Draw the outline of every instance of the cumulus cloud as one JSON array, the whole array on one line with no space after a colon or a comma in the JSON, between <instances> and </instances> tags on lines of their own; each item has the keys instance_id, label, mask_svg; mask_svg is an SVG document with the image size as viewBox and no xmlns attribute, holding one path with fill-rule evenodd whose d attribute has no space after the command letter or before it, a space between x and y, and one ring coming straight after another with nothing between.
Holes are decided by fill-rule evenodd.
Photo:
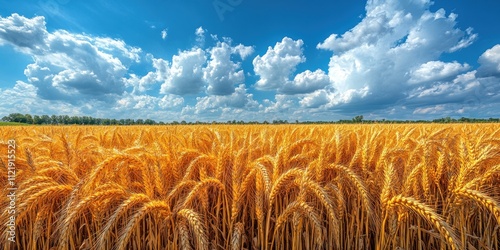
<instances>
[{"instance_id":1,"label":"cumulus cloud","mask_svg":"<svg viewBox=\"0 0 500 250\"><path fill-rule=\"evenodd\" d=\"M160 99L158 104L161 109L170 109L174 108L179 107L184 103L184 98L174 95L168 94L166 95L165 95Z\"/></svg>"},{"instance_id":2,"label":"cumulus cloud","mask_svg":"<svg viewBox=\"0 0 500 250\"><path fill-rule=\"evenodd\" d=\"M203 77L207 84L207 94L212 95L228 95L235 92L235 86L244 83L245 77L242 69L240 63L236 63L231 60L231 55L237 53L243 59L253 52L253 48L248 46L239 45L235 47L231 47L231 45L225 42L218 42L217 45L209 50L210 55L210 59L206 68L204 68L204 75Z\"/></svg>"},{"instance_id":3,"label":"cumulus cloud","mask_svg":"<svg viewBox=\"0 0 500 250\"><path fill-rule=\"evenodd\" d=\"M449 112L453 110L462 110L462 112L469 111L469 115L475 116L480 115L487 115L484 113L478 114L479 110L485 109L490 109L489 107L494 104L500 102L500 86L498 83L500 79L496 77L481 77L476 70L474 70L457 76L453 79L448 81L438 81L431 84L421 86L408 92L408 97L405 101L406 105L416 106L415 114L424 114L419 106L426 107L432 105L446 107Z\"/></svg>"},{"instance_id":4,"label":"cumulus cloud","mask_svg":"<svg viewBox=\"0 0 500 250\"><path fill-rule=\"evenodd\" d=\"M13 88L4 90L0 89L0 99L2 100L2 104L0 107L0 112L7 114L13 109L14 105L18 111L16 112L30 113L33 107L39 108L37 102L38 100L36 87L30 84L21 81L17 81Z\"/></svg>"},{"instance_id":5,"label":"cumulus cloud","mask_svg":"<svg viewBox=\"0 0 500 250\"><path fill-rule=\"evenodd\" d=\"M178 95L195 94L199 93L204 85L203 76L203 67L207 59L206 56L205 51L199 48L192 48L194 49L179 52L178 55L173 55L172 62L168 70L169 72L166 77L165 81L161 86L160 93L164 94L169 93Z\"/></svg>"},{"instance_id":6,"label":"cumulus cloud","mask_svg":"<svg viewBox=\"0 0 500 250\"><path fill-rule=\"evenodd\" d=\"M263 102L263 112L265 113L284 114L288 114L293 113L293 111L297 106L297 97L283 94L276 94L275 97L275 101L273 101L266 99Z\"/></svg>"},{"instance_id":7,"label":"cumulus cloud","mask_svg":"<svg viewBox=\"0 0 500 250\"><path fill-rule=\"evenodd\" d=\"M128 87L133 87L133 93L137 93L144 92L151 89L155 84L162 82L166 80L170 72L170 65L169 61L159 58L152 58L152 65L155 71L148 72L144 77L140 77L132 73L126 81Z\"/></svg>"},{"instance_id":8,"label":"cumulus cloud","mask_svg":"<svg viewBox=\"0 0 500 250\"><path fill-rule=\"evenodd\" d=\"M207 94L212 95L229 95L235 92L236 86L243 83L245 79L244 72L241 68L241 63L233 60L232 55L238 54L243 59L249 56L253 51L252 47L241 45L233 46L229 42L217 42L216 46L210 48L206 50L196 47L189 50L181 51L172 57L172 63L162 59L154 59L153 64L155 71L150 72L145 76L136 80L134 84L138 90L145 90L147 85L151 85L157 82L162 82L161 86L160 93L164 94L168 93L177 95L198 94L204 89Z\"/></svg>"},{"instance_id":9,"label":"cumulus cloud","mask_svg":"<svg viewBox=\"0 0 500 250\"><path fill-rule=\"evenodd\" d=\"M253 47L240 44L233 46L231 39L225 37L224 41L218 41L215 46L207 49L203 49L196 46L188 50L180 51L172 57L171 62L165 59L152 57L151 55L153 70L141 77L134 74L126 81L128 86L134 88L133 93L141 93L151 89L157 84L161 84L160 89L160 94L172 94L181 96L186 95L196 95L204 92L209 95L229 95L235 92L236 86L245 82L245 75L240 63L234 56L239 56L243 60L254 52ZM204 33L203 29L199 29L199 33Z\"/></svg>"},{"instance_id":10,"label":"cumulus cloud","mask_svg":"<svg viewBox=\"0 0 500 250\"><path fill-rule=\"evenodd\" d=\"M94 110L96 104L91 102L79 105L78 107L67 102L56 100L46 100L39 97L37 93L37 87L33 86L32 84L21 81L17 81L12 88L4 89L0 89L0 100L2 100L2 105L0 105L0 113L3 114L16 113L39 114L58 114L81 115L90 110Z\"/></svg>"},{"instance_id":11,"label":"cumulus cloud","mask_svg":"<svg viewBox=\"0 0 500 250\"><path fill-rule=\"evenodd\" d=\"M130 64L139 61L141 50L127 45L123 41L109 38L103 38L71 33L63 30L48 32L45 25L45 19L42 15L31 19L13 13L10 17L0 18L0 44L9 44L16 49L33 57L34 62L26 67L25 74L29 83L36 87L37 93L41 98L49 100L63 100L74 104L91 100L103 100L110 103L125 90L127 71Z\"/></svg>"},{"instance_id":12,"label":"cumulus cloud","mask_svg":"<svg viewBox=\"0 0 500 250\"><path fill-rule=\"evenodd\" d=\"M329 104L334 109L349 111L360 106L369 107L373 110L381 109L399 102L404 102L409 92L413 91L416 83L426 83L425 89L433 85L437 81L449 79L469 69L469 65L455 62L448 63L437 60L444 53L450 53L469 46L477 37L471 29L463 30L456 28L457 15L453 13L449 14L442 8L433 13L429 8L432 2L427 0L415 1L373 0L366 4L366 16L355 27L341 35L333 34L317 45L317 48L333 51L334 55L330 58L328 74L335 90Z\"/></svg>"},{"instance_id":13,"label":"cumulus cloud","mask_svg":"<svg viewBox=\"0 0 500 250\"><path fill-rule=\"evenodd\" d=\"M232 48L232 52L235 53L239 54L242 59L243 60L244 60L249 56L254 53L254 48L251 46L247 46L240 44L238 44L238 45Z\"/></svg>"},{"instance_id":14,"label":"cumulus cloud","mask_svg":"<svg viewBox=\"0 0 500 250\"><path fill-rule=\"evenodd\" d=\"M319 69L313 72L309 70L303 71L305 72L300 73L295 76L293 81L287 81L283 87L279 88L280 92L287 94L310 93L316 90L325 88L330 84L330 80L326 73L322 70Z\"/></svg>"},{"instance_id":15,"label":"cumulus cloud","mask_svg":"<svg viewBox=\"0 0 500 250\"><path fill-rule=\"evenodd\" d=\"M464 96L471 93L467 93L480 85L479 81L475 76L475 70L461 75L456 76L452 81L440 82L436 82L430 85L426 85L412 90L409 95L408 100L410 102L414 100L415 98L420 99L420 103L433 103L454 102L463 100Z\"/></svg>"},{"instance_id":16,"label":"cumulus cloud","mask_svg":"<svg viewBox=\"0 0 500 250\"><path fill-rule=\"evenodd\" d=\"M46 28L45 18L43 16L39 16L29 19L15 13L10 16L5 18L0 18L0 44L9 44L13 46L17 49L27 53L31 53L42 50L47 48L45 42L48 35Z\"/></svg>"},{"instance_id":17,"label":"cumulus cloud","mask_svg":"<svg viewBox=\"0 0 500 250\"><path fill-rule=\"evenodd\" d=\"M309 94L302 98L300 102L301 106L307 108L318 108L330 102L328 92L322 89L323 90L318 90L310 94Z\"/></svg>"},{"instance_id":18,"label":"cumulus cloud","mask_svg":"<svg viewBox=\"0 0 500 250\"><path fill-rule=\"evenodd\" d=\"M329 79L325 72L319 69L313 72L309 70L298 74L291 81L292 74L295 72L297 65L306 61L302 47L304 43L301 39L295 40L284 36L281 42L277 42L274 47L269 47L266 53L262 56L258 56L254 58L253 63L255 73L261 78L256 82L255 87L260 90L274 90L284 94L296 94L309 93L329 85Z\"/></svg>"},{"instance_id":19,"label":"cumulus cloud","mask_svg":"<svg viewBox=\"0 0 500 250\"><path fill-rule=\"evenodd\" d=\"M499 76L500 78L500 44L496 45L490 49L486 50L480 57L478 61L481 65L479 69L478 68L478 73L482 76Z\"/></svg>"},{"instance_id":20,"label":"cumulus cloud","mask_svg":"<svg viewBox=\"0 0 500 250\"><path fill-rule=\"evenodd\" d=\"M116 108L119 109L132 110L130 109L153 110L156 106L157 100L158 98L152 96L146 95L125 94L121 99L117 101L117 105Z\"/></svg>"},{"instance_id":21,"label":"cumulus cloud","mask_svg":"<svg viewBox=\"0 0 500 250\"><path fill-rule=\"evenodd\" d=\"M413 71L410 72L410 78L408 82L412 84L416 84L424 82L435 81L443 80L450 77L455 76L460 73L466 71L470 69L470 66L467 64L461 64L457 62L447 63L440 61L430 61L421 65Z\"/></svg>"},{"instance_id":22,"label":"cumulus cloud","mask_svg":"<svg viewBox=\"0 0 500 250\"><path fill-rule=\"evenodd\" d=\"M164 110L171 110L179 107L184 103L184 99L176 95L167 94L160 98L159 97L143 94L126 93L117 101L117 105L115 107L116 110L144 110L155 111L159 109Z\"/></svg>"},{"instance_id":23,"label":"cumulus cloud","mask_svg":"<svg viewBox=\"0 0 500 250\"><path fill-rule=\"evenodd\" d=\"M96 107L112 110L116 114L122 113L126 110L136 111L145 110L160 113L164 110L181 109L184 104L183 95L207 93L211 96L198 97L197 110L224 109L226 113L230 109L243 109L257 106L252 94L247 93L244 83L244 72L241 68L241 63L233 56L237 56L243 60L247 58L254 52L253 47L240 44L232 46L229 38L206 50L197 46L180 52L172 57L171 61L149 55L153 70L142 76L129 73L129 66L134 63L140 63L142 49L129 46L122 40L71 33L65 30L47 31L44 17L27 18L13 13L10 17L0 19L0 45L8 45L21 52L33 56L34 62L27 66L24 72L28 82L19 81L14 88L0 91L1 96L25 96L14 102L20 112L26 106L26 113L39 107L47 112L49 108L34 104L41 103L47 107L57 103L68 110L73 107L73 114L79 114L89 112L96 112ZM204 42L205 30L201 27L195 31L199 44ZM152 90L158 83L160 96L145 92ZM13 108L3 106L2 111L7 112ZM167 38L166 29L162 33L162 38Z\"/></svg>"},{"instance_id":24,"label":"cumulus cloud","mask_svg":"<svg viewBox=\"0 0 500 250\"><path fill-rule=\"evenodd\" d=\"M197 98L197 102L195 106L195 114L202 114L205 112L212 112L215 110L221 111L224 108L238 109L242 109L249 110L259 105L253 98L253 94L247 93L247 91L244 84L240 84L231 95L216 96L216 95L200 97Z\"/></svg>"},{"instance_id":25,"label":"cumulus cloud","mask_svg":"<svg viewBox=\"0 0 500 250\"><path fill-rule=\"evenodd\" d=\"M266 53L262 56L259 55L255 57L253 61L254 71L260 78L255 85L257 89L264 90L272 90L277 89L285 85L293 72L295 71L297 65L305 61L302 51L303 41L299 39L295 41L289 37L284 37L281 42L277 42L274 47L269 47Z\"/></svg>"}]
</instances>

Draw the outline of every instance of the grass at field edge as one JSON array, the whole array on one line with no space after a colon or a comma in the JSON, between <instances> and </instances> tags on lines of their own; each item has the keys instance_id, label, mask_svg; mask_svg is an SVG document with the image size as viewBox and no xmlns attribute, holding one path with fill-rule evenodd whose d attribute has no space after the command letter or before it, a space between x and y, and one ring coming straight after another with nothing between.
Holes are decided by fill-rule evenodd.
<instances>
[{"instance_id":1,"label":"grass at field edge","mask_svg":"<svg viewBox=\"0 0 500 250\"><path fill-rule=\"evenodd\" d=\"M24 123L10 122L0 122L0 126L26 126L29 125Z\"/></svg>"}]
</instances>

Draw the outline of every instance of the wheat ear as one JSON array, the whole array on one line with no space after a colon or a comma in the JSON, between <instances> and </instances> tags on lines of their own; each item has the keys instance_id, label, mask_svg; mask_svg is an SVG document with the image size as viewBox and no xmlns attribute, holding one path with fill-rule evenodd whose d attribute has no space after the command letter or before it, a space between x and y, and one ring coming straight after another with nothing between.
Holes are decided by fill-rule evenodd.
<instances>
[{"instance_id":1,"label":"wheat ear","mask_svg":"<svg viewBox=\"0 0 500 250\"><path fill-rule=\"evenodd\" d=\"M448 244L453 250L463 249L460 242L450 226L432 209L426 205L410 197L405 197L401 195L397 195L388 201L387 207L389 208L397 206L401 206L410 210L416 213L426 220L431 224L437 229Z\"/></svg>"},{"instance_id":2,"label":"wheat ear","mask_svg":"<svg viewBox=\"0 0 500 250\"><path fill-rule=\"evenodd\" d=\"M191 228L194 233L197 245L196 249L204 250L208 250L209 245L206 230L203 225L200 215L191 209L182 209L176 214L179 216L183 218L187 221Z\"/></svg>"},{"instance_id":3,"label":"wheat ear","mask_svg":"<svg viewBox=\"0 0 500 250\"><path fill-rule=\"evenodd\" d=\"M143 206L139 211L135 213L131 219L123 229L120 234L116 249L119 250L125 250L127 247L128 242L129 244L129 239L132 234L135 230L139 222L143 219L145 215L154 211L155 211L162 216L165 221L171 216L170 208L166 202L162 201L150 201Z\"/></svg>"}]
</instances>

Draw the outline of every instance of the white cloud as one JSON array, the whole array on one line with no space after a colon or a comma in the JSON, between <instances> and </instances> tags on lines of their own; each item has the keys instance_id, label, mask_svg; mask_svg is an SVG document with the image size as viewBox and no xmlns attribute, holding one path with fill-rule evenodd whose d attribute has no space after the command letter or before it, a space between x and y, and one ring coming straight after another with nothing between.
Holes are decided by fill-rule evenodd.
<instances>
[{"instance_id":1,"label":"white cloud","mask_svg":"<svg viewBox=\"0 0 500 250\"><path fill-rule=\"evenodd\" d=\"M157 83L161 83L160 94L189 95L200 94L204 88L205 92L210 95L229 95L235 92L236 86L243 83L245 79L244 72L241 68L241 63L233 61L236 60L231 56L237 54L243 59L249 56L253 51L252 47L242 45L242 44L232 47L230 39L225 39L224 43L219 41L215 46L205 50L195 47L189 50L181 51L172 57L172 62L162 59L152 58L154 70L141 77L134 75L127 81L128 86L134 86L134 92L143 92L150 89Z\"/></svg>"},{"instance_id":2,"label":"white cloud","mask_svg":"<svg viewBox=\"0 0 500 250\"><path fill-rule=\"evenodd\" d=\"M188 105L182 108L181 117L183 118L188 118L191 120L242 120L255 119L252 117L257 117L258 120L263 119L258 114L259 103L253 99L253 94L248 93L244 84L240 84L231 95L227 95L219 96L215 95L199 97L196 98L196 104L193 106Z\"/></svg>"},{"instance_id":3,"label":"white cloud","mask_svg":"<svg viewBox=\"0 0 500 250\"><path fill-rule=\"evenodd\" d=\"M450 48L449 52L454 52L468 47L473 44L474 41L477 40L478 36L477 34L473 33L473 29L469 27L469 28L466 29L466 33L467 35L454 46L451 48Z\"/></svg>"},{"instance_id":4,"label":"white cloud","mask_svg":"<svg viewBox=\"0 0 500 250\"><path fill-rule=\"evenodd\" d=\"M279 91L286 94L310 93L316 90L326 88L330 83L328 75L322 70L319 69L313 72L309 70L303 71L305 72L300 73L295 76L293 81L287 81L283 87Z\"/></svg>"},{"instance_id":5,"label":"white cloud","mask_svg":"<svg viewBox=\"0 0 500 250\"><path fill-rule=\"evenodd\" d=\"M204 36L205 32L205 31L201 25L200 27L198 27L195 31L195 35L198 36Z\"/></svg>"},{"instance_id":6,"label":"white cloud","mask_svg":"<svg viewBox=\"0 0 500 250\"><path fill-rule=\"evenodd\" d=\"M0 90L0 99L2 100L2 104L0 107L0 112L7 114L10 109L15 106L18 110L17 113L21 112L24 113L30 113L33 107L39 108L37 101L37 91L36 87L30 84L18 80L12 89Z\"/></svg>"},{"instance_id":7,"label":"white cloud","mask_svg":"<svg viewBox=\"0 0 500 250\"><path fill-rule=\"evenodd\" d=\"M117 101L117 105L113 109L122 111L129 110L140 110L157 111L158 109L165 110L171 110L180 107L184 102L183 98L175 95L167 94L161 98L154 96L143 94L126 93L121 99Z\"/></svg>"},{"instance_id":8,"label":"white cloud","mask_svg":"<svg viewBox=\"0 0 500 250\"><path fill-rule=\"evenodd\" d=\"M37 93L41 98L49 100L62 100L75 104L95 100L100 100L106 102L113 102L125 89L128 66L132 63L139 61L141 50L127 45L123 41L109 38L103 38L71 33L63 30L58 30L51 33L46 30L45 18L40 16L30 19L13 13L10 17L0 18L0 44L9 44L18 50L33 57L34 62L26 67L25 74L29 83L36 87Z\"/></svg>"},{"instance_id":9,"label":"white cloud","mask_svg":"<svg viewBox=\"0 0 500 250\"><path fill-rule=\"evenodd\" d=\"M447 63L440 61L430 61L421 65L413 71L410 72L410 78L408 82L412 84L423 83L421 82L437 81L445 79L451 77L455 76L460 73L468 70L471 67L467 64L461 64L457 62Z\"/></svg>"},{"instance_id":10,"label":"white cloud","mask_svg":"<svg viewBox=\"0 0 500 250\"><path fill-rule=\"evenodd\" d=\"M247 91L244 84L240 84L231 95L217 96L206 96L197 98L197 102L195 106L195 114L202 114L207 111L214 112L214 110L220 111L224 108L239 109L249 110L258 106L258 104L253 98L253 94L247 93Z\"/></svg>"},{"instance_id":11,"label":"white cloud","mask_svg":"<svg viewBox=\"0 0 500 250\"><path fill-rule=\"evenodd\" d=\"M156 107L158 100L158 98L152 96L146 95L142 95L126 94L126 95L121 98L121 99L117 101L117 109L128 110L134 109L135 110L154 110Z\"/></svg>"},{"instance_id":12,"label":"white cloud","mask_svg":"<svg viewBox=\"0 0 500 250\"><path fill-rule=\"evenodd\" d=\"M165 109L169 109L177 107L179 107L184 103L184 99L181 97L175 95L171 95L167 94L162 97L158 104L160 108Z\"/></svg>"},{"instance_id":13,"label":"white cloud","mask_svg":"<svg viewBox=\"0 0 500 250\"><path fill-rule=\"evenodd\" d=\"M181 51L176 55L174 55L165 81L161 86L160 93L165 94L167 93L179 95L194 94L198 94L204 85L203 76L203 67L206 62L206 58L205 51L199 48L192 48L191 50Z\"/></svg>"},{"instance_id":14,"label":"white cloud","mask_svg":"<svg viewBox=\"0 0 500 250\"><path fill-rule=\"evenodd\" d=\"M329 50L333 51L336 46L337 39L338 35L336 34L331 34L329 37L324 40L324 42L317 44L316 48L319 49Z\"/></svg>"},{"instance_id":15,"label":"white cloud","mask_svg":"<svg viewBox=\"0 0 500 250\"><path fill-rule=\"evenodd\" d=\"M113 55L117 57L118 59L126 64L133 62L138 63L140 62L142 50L136 47L132 47L128 45L122 40L109 38L110 37L93 37L94 42L95 46L99 48L99 50ZM73 35L81 37L81 39L85 40L87 36L82 35L74 34Z\"/></svg>"},{"instance_id":16,"label":"white cloud","mask_svg":"<svg viewBox=\"0 0 500 250\"><path fill-rule=\"evenodd\" d=\"M161 37L163 40L167 40L166 39L168 35L167 31L168 33L168 30L167 29L163 29L161 32Z\"/></svg>"},{"instance_id":17,"label":"white cloud","mask_svg":"<svg viewBox=\"0 0 500 250\"><path fill-rule=\"evenodd\" d=\"M163 59L157 59L153 58L153 66L154 70L140 78L134 75L131 78L128 82L128 86L134 86L134 91L143 92L149 89L157 83L161 83L160 94L190 95L200 94L204 88L209 95L229 95L235 92L235 86L245 82L244 72L241 68L241 64L232 60L231 55L238 54L243 59L249 56L254 51L252 47L240 44L233 47L231 44L232 40L227 38L222 42L218 41L215 46L205 50L197 46L185 51L179 51L178 54L173 56L171 62ZM196 31L197 38L204 38L205 30L200 26Z\"/></svg>"},{"instance_id":18,"label":"white cloud","mask_svg":"<svg viewBox=\"0 0 500 250\"><path fill-rule=\"evenodd\" d=\"M248 52L250 54L249 47L237 45L241 47L231 47L231 45L225 42L218 42L217 45L209 50L210 55L210 59L206 68L204 68L204 79L207 83L207 94L214 95L229 95L235 91L235 85L243 83L245 79L243 70L240 69L241 65L238 63L234 63L231 59L231 54L236 53L243 54L242 58L246 57Z\"/></svg>"},{"instance_id":19,"label":"white cloud","mask_svg":"<svg viewBox=\"0 0 500 250\"><path fill-rule=\"evenodd\" d=\"M324 90L318 90L305 96L300 102L301 106L307 108L317 108L330 102L329 98L329 94Z\"/></svg>"},{"instance_id":20,"label":"white cloud","mask_svg":"<svg viewBox=\"0 0 500 250\"><path fill-rule=\"evenodd\" d=\"M133 87L133 93L142 92L146 91L152 88L155 84L159 83L163 83L168 77L170 73L170 63L164 59L158 58L152 58L152 65L155 70L151 72L149 72L144 76L139 78L137 75L133 74L126 81L128 87Z\"/></svg>"},{"instance_id":21,"label":"white cloud","mask_svg":"<svg viewBox=\"0 0 500 250\"><path fill-rule=\"evenodd\" d=\"M272 90L277 89L285 85L298 64L305 61L305 57L303 56L302 49L303 41L299 39L295 41L290 38L285 37L273 47L269 47L266 53L262 57L259 55L254 58L253 63L255 72L260 78L255 85L258 90Z\"/></svg>"},{"instance_id":22,"label":"white cloud","mask_svg":"<svg viewBox=\"0 0 500 250\"><path fill-rule=\"evenodd\" d=\"M202 26L200 26L195 30L196 40L196 41L200 47L203 47L205 43L205 31Z\"/></svg>"},{"instance_id":23,"label":"white cloud","mask_svg":"<svg viewBox=\"0 0 500 250\"><path fill-rule=\"evenodd\" d=\"M426 75L434 80L420 85L416 88L409 90L407 98L405 101L409 104L426 106L431 105L440 105L447 108L447 113L452 108L456 110L461 110L461 114L468 114L476 117L479 109L483 108L491 110L491 105L500 102L500 79L499 75L500 53L500 45L493 46L493 48L486 50L478 60L481 65L477 70L473 70L462 74L458 74L462 71L469 68L469 66L456 63L449 64L434 62L421 68L430 68L430 71L426 70L420 72L422 76ZM417 109L415 114L423 114L422 109ZM487 115L482 111L480 115Z\"/></svg>"},{"instance_id":24,"label":"white cloud","mask_svg":"<svg viewBox=\"0 0 500 250\"><path fill-rule=\"evenodd\" d=\"M336 110L349 112L360 107L370 110L381 110L391 105L404 101L408 94L414 90L414 84L427 82L423 89L429 88L436 81L452 79L457 75L469 69L469 65L454 62L450 63L437 61L443 53L450 53L470 45L477 37L470 28L465 31L455 28L457 15L452 13L447 15L443 8L433 12L428 9L432 2L427 0L415 1L373 0L367 2L366 9L367 13L360 23L350 30L341 35L333 34L316 46L320 49L332 50L334 54L330 60L328 74L335 92L330 99L330 107Z\"/></svg>"},{"instance_id":25,"label":"white cloud","mask_svg":"<svg viewBox=\"0 0 500 250\"><path fill-rule=\"evenodd\" d=\"M436 105L436 106L424 108L419 108L415 109L414 114L442 114L445 110L445 109L444 105Z\"/></svg>"},{"instance_id":26,"label":"white cloud","mask_svg":"<svg viewBox=\"0 0 500 250\"><path fill-rule=\"evenodd\" d=\"M263 113L284 114L288 114L288 115L294 111L291 111L297 107L297 105L296 101L297 97L288 95L281 94L277 94L276 96L275 94L275 102L265 99L263 103L265 107L263 111L265 112Z\"/></svg>"},{"instance_id":27,"label":"white cloud","mask_svg":"<svg viewBox=\"0 0 500 250\"><path fill-rule=\"evenodd\" d=\"M365 45L378 45L382 39L390 45L408 35L408 31L418 18L423 15L425 11L430 5L430 1L425 0L421 1L415 1L373 0L369 0L366 5L366 15L361 22L350 30L341 35L335 34L330 35L324 42L317 45L317 48L335 51L338 55Z\"/></svg>"},{"instance_id":28,"label":"white cloud","mask_svg":"<svg viewBox=\"0 0 500 250\"><path fill-rule=\"evenodd\" d=\"M289 37L284 37L281 42L276 43L275 47L269 47L267 51L262 57L258 56L254 58L253 63L255 72L260 78L254 86L260 90L275 90L279 93L288 94L298 94L309 93L325 87L330 84L329 79L325 72L319 69L313 72L308 70L298 74L291 81L292 74L295 72L297 65L306 61L302 51L303 41L299 39L295 41Z\"/></svg>"},{"instance_id":29,"label":"white cloud","mask_svg":"<svg viewBox=\"0 0 500 250\"><path fill-rule=\"evenodd\" d=\"M500 44L496 45L490 49L486 50L480 57L478 61L481 65L479 69L478 70L480 75L485 76L494 76L492 75L500 76Z\"/></svg>"},{"instance_id":30,"label":"white cloud","mask_svg":"<svg viewBox=\"0 0 500 250\"><path fill-rule=\"evenodd\" d=\"M240 44L238 44L238 45L232 48L232 53L236 53L240 55L240 57L244 60L249 56L254 53L254 48L251 46L247 46Z\"/></svg>"},{"instance_id":31,"label":"white cloud","mask_svg":"<svg viewBox=\"0 0 500 250\"><path fill-rule=\"evenodd\" d=\"M35 53L45 49L47 49L46 42L48 34L46 27L45 19L43 16L39 16L29 19L15 13L10 16L5 18L0 17L0 45L7 43L13 46L17 49L26 53Z\"/></svg>"},{"instance_id":32,"label":"white cloud","mask_svg":"<svg viewBox=\"0 0 500 250\"><path fill-rule=\"evenodd\" d=\"M62 101L41 99L37 93L37 87L25 82L17 81L13 88L2 90L0 88L0 98L2 101L2 105L0 105L0 114L18 113L35 114L56 114L82 115L84 111L93 110L95 103L88 103L80 105L77 107Z\"/></svg>"},{"instance_id":33,"label":"white cloud","mask_svg":"<svg viewBox=\"0 0 500 250\"><path fill-rule=\"evenodd\" d=\"M500 85L498 85L499 79L494 77L478 77L477 71L474 70L457 76L453 79L449 81L437 82L421 86L410 91L407 98L406 103L413 106L444 105L451 108L451 104L458 104L471 107L474 106L483 106L500 101Z\"/></svg>"}]
</instances>

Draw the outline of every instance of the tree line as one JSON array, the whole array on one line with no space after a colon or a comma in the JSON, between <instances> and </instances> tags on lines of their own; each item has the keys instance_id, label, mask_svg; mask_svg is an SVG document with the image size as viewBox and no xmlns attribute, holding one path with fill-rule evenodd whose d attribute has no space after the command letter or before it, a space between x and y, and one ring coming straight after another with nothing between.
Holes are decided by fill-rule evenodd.
<instances>
[{"instance_id":1,"label":"tree line","mask_svg":"<svg viewBox=\"0 0 500 250\"><path fill-rule=\"evenodd\" d=\"M202 122L198 121L194 122L178 121L167 123L160 121L160 122L150 119L120 119L96 118L89 116L47 115L34 115L17 113L13 113L6 116L4 116L1 120L5 122L13 122L38 125L172 125L215 124L301 124L356 124L361 123L366 124L385 123L389 123L393 124L398 123L473 123L496 122L500 122L500 118L490 118L486 119L476 118L468 118L464 117L457 119L449 117L442 118L431 120L388 120L384 119L378 120L365 120L362 115L357 116L349 120L327 121L300 121L290 122L287 120L279 120L265 121L261 122L257 121L230 120L226 122L219 122L215 121L209 122Z\"/></svg>"},{"instance_id":2,"label":"tree line","mask_svg":"<svg viewBox=\"0 0 500 250\"><path fill-rule=\"evenodd\" d=\"M40 115L42 116L37 115L23 114L17 113L13 113L2 118L2 121L7 122L15 122L28 124L43 125L151 125L158 124L157 122L151 119L118 119L100 118L96 118L89 116L79 116L57 115Z\"/></svg>"}]
</instances>

